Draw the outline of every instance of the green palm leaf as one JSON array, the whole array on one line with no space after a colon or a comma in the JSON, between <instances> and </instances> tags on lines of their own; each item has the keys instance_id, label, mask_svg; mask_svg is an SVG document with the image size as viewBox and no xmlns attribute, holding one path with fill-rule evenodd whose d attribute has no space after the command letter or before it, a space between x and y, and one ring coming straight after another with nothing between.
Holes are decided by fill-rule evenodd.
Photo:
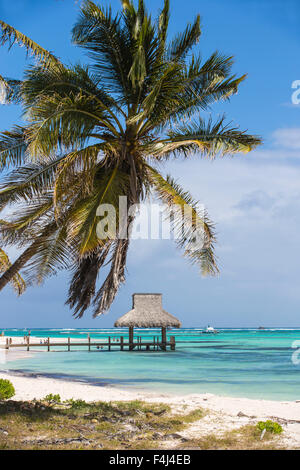
<instances>
[{"instance_id":1,"label":"green palm leaf","mask_svg":"<svg viewBox=\"0 0 300 470\"><path fill-rule=\"evenodd\" d=\"M152 183L155 191L160 200L167 205L172 216L172 226L176 233L178 246L184 249L184 255L193 263L198 264L203 275L212 275L218 272L217 264L214 254L214 248L215 238L214 227L205 210L199 211L198 204L187 191L183 190L180 185L169 176L165 179L161 174L149 166L149 171L151 175Z\"/></svg>"},{"instance_id":2,"label":"green palm leaf","mask_svg":"<svg viewBox=\"0 0 300 470\"><path fill-rule=\"evenodd\" d=\"M46 65L56 65L60 62L54 55L20 32L11 26L4 22L5 21L0 20L0 26L1 30L0 37L0 45L5 45L3 44L8 43L10 49L14 44L18 44L24 46L28 52L32 54L36 57L42 62Z\"/></svg>"},{"instance_id":3,"label":"green palm leaf","mask_svg":"<svg viewBox=\"0 0 300 470\"><path fill-rule=\"evenodd\" d=\"M198 151L202 155L214 158L228 154L245 153L249 152L261 143L260 137L250 135L245 132L238 129L229 127L229 125L224 123L224 117L213 123L211 119L206 123L204 120L200 120L199 123L193 123L168 132L168 139L161 141L156 144L156 149L153 156L167 156L176 153L187 156Z\"/></svg>"},{"instance_id":4,"label":"green palm leaf","mask_svg":"<svg viewBox=\"0 0 300 470\"><path fill-rule=\"evenodd\" d=\"M27 146L26 139L26 130L24 127L16 126L10 131L6 131L0 134L0 171L8 168L11 166L17 166L21 165L24 161L25 154Z\"/></svg>"},{"instance_id":5,"label":"green palm leaf","mask_svg":"<svg viewBox=\"0 0 300 470\"><path fill-rule=\"evenodd\" d=\"M19 295L20 295L24 292L26 288L26 284L23 278L17 273L12 279L11 283L14 289L17 293ZM0 247L0 273L5 272L11 265L9 258L5 252Z\"/></svg>"}]
</instances>

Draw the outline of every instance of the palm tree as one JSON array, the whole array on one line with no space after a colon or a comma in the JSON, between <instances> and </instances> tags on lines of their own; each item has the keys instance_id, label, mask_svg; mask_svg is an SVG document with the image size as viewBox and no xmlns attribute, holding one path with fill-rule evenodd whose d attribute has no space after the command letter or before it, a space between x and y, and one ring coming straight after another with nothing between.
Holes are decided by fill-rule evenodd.
<instances>
[{"instance_id":1,"label":"palm tree","mask_svg":"<svg viewBox=\"0 0 300 470\"><path fill-rule=\"evenodd\" d=\"M192 214L191 224L183 226L178 244L191 261L198 264L203 274L216 274L218 270L214 254L214 228L207 215L199 214L196 201L169 176L164 177L159 170L160 164L171 158L188 157L194 154L210 158L250 151L260 143L260 139L227 124L224 117L214 120L210 117L205 120L200 114L209 112L213 103L227 100L237 92L239 84L246 78L232 75L233 58L215 52L205 61L192 51L201 36L199 16L181 33L168 41L169 0L166 0L157 20L153 21L141 0L136 8L131 0L123 0L121 11L117 14L88 0L80 7L80 15L72 31L72 42L86 51L90 61L88 66L77 65L68 67L52 54L12 27L1 21L0 44L21 44L35 56L36 63L26 70L24 80L20 81L0 77L0 81L6 92L6 101L21 103L25 124L2 133L0 141L0 165L7 173L0 188L0 209L16 207L16 211L1 221L0 232L2 246L25 248L20 257L0 277L0 290L23 269L28 282L41 281L61 268L71 269L73 273L67 302L79 318L93 302L95 317L110 308L121 283L125 281L125 269L130 237L120 237L125 227L118 224L117 236L99 240L96 231L98 221L97 210L100 204L112 204L118 213L119 196L126 196L130 205L140 203L153 194L170 208L189 206ZM108 263L109 271L101 287L97 290L96 282L100 269ZM189 246L200 226L204 239L195 250L190 250ZM178 227L182 220L176 209L173 213L173 224ZM127 220L125 230L133 223L134 215Z\"/></svg>"}]
</instances>

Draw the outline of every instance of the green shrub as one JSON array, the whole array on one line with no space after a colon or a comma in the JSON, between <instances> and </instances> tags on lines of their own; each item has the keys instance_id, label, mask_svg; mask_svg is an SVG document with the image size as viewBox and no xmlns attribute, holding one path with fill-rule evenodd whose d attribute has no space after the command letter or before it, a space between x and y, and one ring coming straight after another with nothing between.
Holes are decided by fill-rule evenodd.
<instances>
[{"instance_id":1,"label":"green shrub","mask_svg":"<svg viewBox=\"0 0 300 470\"><path fill-rule=\"evenodd\" d=\"M88 405L84 400L78 399L76 400L72 398L67 400L63 403L65 403L72 406L70 407L73 409L83 408L87 406Z\"/></svg>"},{"instance_id":2,"label":"green shrub","mask_svg":"<svg viewBox=\"0 0 300 470\"><path fill-rule=\"evenodd\" d=\"M45 401L49 403L59 403L61 402L61 398L59 394L49 394L43 398L43 401Z\"/></svg>"},{"instance_id":3,"label":"green shrub","mask_svg":"<svg viewBox=\"0 0 300 470\"><path fill-rule=\"evenodd\" d=\"M0 379L0 400L5 400L10 398L14 396L15 394L15 390L13 384L8 380L4 379Z\"/></svg>"},{"instance_id":4,"label":"green shrub","mask_svg":"<svg viewBox=\"0 0 300 470\"><path fill-rule=\"evenodd\" d=\"M269 420L265 421L262 421L258 422L257 427L260 431L263 431L264 429L268 432L272 433L273 434L279 434L283 432L283 429L281 425L276 422Z\"/></svg>"}]
</instances>

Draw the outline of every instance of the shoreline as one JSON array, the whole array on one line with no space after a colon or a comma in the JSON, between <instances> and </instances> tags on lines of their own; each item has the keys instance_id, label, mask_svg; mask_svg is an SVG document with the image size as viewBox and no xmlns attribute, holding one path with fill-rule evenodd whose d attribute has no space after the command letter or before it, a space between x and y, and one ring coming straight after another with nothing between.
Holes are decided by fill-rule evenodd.
<instances>
[{"instance_id":1,"label":"shoreline","mask_svg":"<svg viewBox=\"0 0 300 470\"><path fill-rule=\"evenodd\" d=\"M92 377L76 374L70 375L62 373L38 371L29 371L20 364L20 368L10 370L9 367L2 369L1 364L9 364L9 362L25 359L46 353L45 344L41 344L41 347L35 347L28 351L26 349L26 344L23 337L11 337L14 344L19 344L18 348L5 349L5 343L6 337L0 337L0 379L1 373L17 377L37 378L55 380L62 382L78 384L115 390L119 390L119 392L129 393L132 397L139 396L165 396L171 399L178 397L184 398L187 397L200 397L207 396L218 397L225 400L248 400L251 402L268 402L276 404L287 403L300 403L300 396L293 399L276 398L243 396L242 394L238 395L230 395L226 393L211 391L189 391L178 393L171 390L164 391L161 389L155 389L130 385L122 385L122 381L114 380L106 380L99 377ZM58 346L65 341L65 338L55 338L53 340ZM46 338L31 336L31 342L38 342ZM75 342L84 342L86 338L78 338Z\"/></svg>"},{"instance_id":2,"label":"shoreline","mask_svg":"<svg viewBox=\"0 0 300 470\"><path fill-rule=\"evenodd\" d=\"M248 425L256 425L258 421L265 421L269 419L282 425L284 433L280 440L281 444L289 449L300 449L300 400L290 401L247 398L224 396L208 393L173 394L168 392L128 388L123 388L117 384L101 383L101 378L95 383L86 380L82 377L72 377L68 378L23 370L1 370L0 362L0 379L8 379L13 383L16 393L12 400L17 401L24 401L41 400L48 394L59 394L62 401L70 399L80 399L89 402L126 402L139 400L144 402L168 404L173 412L186 413L201 408L207 413L203 418L189 426L189 428L181 433L182 437L187 439L198 438L199 436L212 435L223 437L227 431L233 431ZM8 362L41 353L41 349L27 353L22 347L15 350L5 350L5 355Z\"/></svg>"},{"instance_id":3,"label":"shoreline","mask_svg":"<svg viewBox=\"0 0 300 470\"><path fill-rule=\"evenodd\" d=\"M77 381L46 377L39 375L26 375L22 373L13 373L9 371L0 371L0 379L8 379L13 383L16 393L12 400L19 401L31 401L35 399L40 400L49 394L59 394L62 401L69 399L83 399L87 402L126 402L139 400L144 402L168 404L173 412L187 413L200 408L204 410L207 414L201 419L192 424L187 430L181 433L182 437L190 439L211 434L221 437L228 431L236 430L247 425L256 425L258 421L265 421L270 419L281 424L284 430L284 434L281 439L281 444L290 449L300 449L300 401L278 401L243 398L234 398L215 395L208 393L184 395L173 395L166 393L126 390L109 385L101 386L94 384Z\"/></svg>"},{"instance_id":4,"label":"shoreline","mask_svg":"<svg viewBox=\"0 0 300 470\"><path fill-rule=\"evenodd\" d=\"M16 390L16 394L12 399L24 401L43 398L50 393L60 393L62 400L73 398L75 399L80 398L88 402L99 401L121 401L140 400L167 403L175 405L183 405L194 408L199 407L209 408L218 411L233 413L237 413L241 412L252 416L256 415L262 418L265 417L276 416L280 419L296 421L300 422L300 400L292 401L280 401L215 395L211 393L187 394L174 394L157 391L155 392L144 390L126 389L116 386L99 382L93 383L78 379L70 378L70 379L48 376L41 373L34 373L18 370L19 371L0 370L0 378L9 379L14 385Z\"/></svg>"},{"instance_id":5,"label":"shoreline","mask_svg":"<svg viewBox=\"0 0 300 470\"><path fill-rule=\"evenodd\" d=\"M40 399L50 393L59 393L62 399L77 398L83 398L87 401L100 401L139 400L168 402L177 405L181 403L191 407L205 407L209 404L215 411L227 412L236 414L240 412L252 416L257 414L261 417L266 416L277 416L281 418L300 422L300 400L280 400L257 398L251 398L221 395L208 392L198 393L176 393L130 387L122 388L121 384L116 384L105 382L101 382L101 378L93 381L81 376L68 376L57 374L49 374L41 372L31 372L21 368L17 370L1 369L1 360L0 363L0 378L7 378L15 383L16 393L15 400L31 400L35 398ZM33 356L45 352L43 345L29 352L25 350L26 346L22 337L12 337L14 342L23 345L17 348L8 350L3 349L7 337L0 337L0 360L1 354L5 355L4 363ZM54 338L57 344L64 342L65 338ZM38 337L32 336L31 341L41 341Z\"/></svg>"}]
</instances>

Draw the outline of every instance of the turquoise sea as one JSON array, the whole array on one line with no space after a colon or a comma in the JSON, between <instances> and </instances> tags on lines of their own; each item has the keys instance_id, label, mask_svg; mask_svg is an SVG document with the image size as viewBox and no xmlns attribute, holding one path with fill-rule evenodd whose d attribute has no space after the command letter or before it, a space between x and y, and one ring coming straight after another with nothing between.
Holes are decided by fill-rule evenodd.
<instances>
[{"instance_id":1,"label":"turquoise sea","mask_svg":"<svg viewBox=\"0 0 300 470\"><path fill-rule=\"evenodd\" d=\"M208 392L220 395L279 400L300 400L300 366L292 363L292 354L297 351L291 345L298 340L300 349L300 329L268 329L264 330L246 329L220 329L217 335L202 335L200 327L168 331L168 336L172 335L176 336L176 352L149 352L137 351L129 352L96 350L89 352L81 347L74 351L68 352L63 348L56 347L54 352L35 352L24 358L0 364L0 369L53 376L86 381L102 386L109 384L122 388L130 388L179 394L202 393ZM84 338L89 333L92 339L98 339L123 335L127 336L127 330L115 329L84 329L80 330L40 329L31 329L31 335L43 338L51 337L55 338L59 337ZM160 334L158 330L145 330L135 330L135 334L144 338ZM23 336L27 330L12 330L4 330L6 336Z\"/></svg>"}]
</instances>

